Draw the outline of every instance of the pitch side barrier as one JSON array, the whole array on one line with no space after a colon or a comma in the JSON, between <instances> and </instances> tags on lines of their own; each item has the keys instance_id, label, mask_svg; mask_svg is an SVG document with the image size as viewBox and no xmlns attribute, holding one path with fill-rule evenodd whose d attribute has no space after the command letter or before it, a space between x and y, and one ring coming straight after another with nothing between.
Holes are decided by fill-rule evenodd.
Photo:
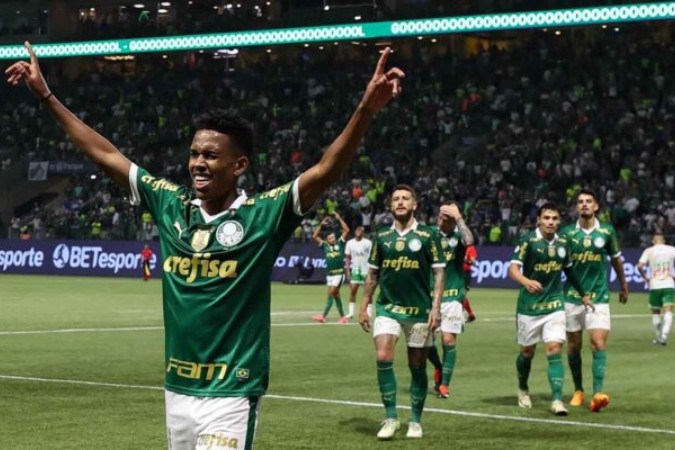
<instances>
[{"instance_id":1,"label":"pitch side barrier","mask_svg":"<svg viewBox=\"0 0 675 450\"><path fill-rule=\"evenodd\" d=\"M136 241L83 241L49 240L40 241L30 240L0 240L0 273L96 276L138 277L142 276L142 270L140 252L144 244ZM324 282L326 262L322 252L315 244L287 243L277 258L272 277L273 281L293 282L299 280L314 282ZM472 269L472 286L479 287L512 288L516 285L508 277L508 270L513 249L509 247L496 247L484 246L478 248L479 259ZM636 268L641 249L629 248L623 250L625 275L631 290L638 292L645 290L644 283ZM156 278L160 277L161 257L158 243L151 241L150 246L155 254L151 261L152 276ZM612 269L610 279L613 289L618 289L616 275ZM314 268L309 272L300 270L301 266Z\"/></svg>"}]
</instances>

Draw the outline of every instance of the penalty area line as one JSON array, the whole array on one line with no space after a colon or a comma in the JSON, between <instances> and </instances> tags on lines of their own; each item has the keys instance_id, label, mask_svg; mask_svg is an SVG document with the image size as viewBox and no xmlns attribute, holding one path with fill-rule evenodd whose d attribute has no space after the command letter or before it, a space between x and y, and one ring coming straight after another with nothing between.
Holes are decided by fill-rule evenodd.
<instances>
[{"instance_id":1,"label":"penalty area line","mask_svg":"<svg viewBox=\"0 0 675 450\"><path fill-rule=\"evenodd\" d=\"M650 428L637 426L607 424L562 420L536 418L484 413L436 408L425 408L424 413L437 413L482 419L532 423L539 423L611 430L660 434L675 435L675 430ZM99 382L80 380L57 379L8 375L0 374L0 379L8 380L65 384L126 389L135 389L159 391L164 391L163 387L154 386ZM349 406L356 406L374 408L382 408L382 404L376 403L351 401L297 396L287 396L272 394L268 394L263 397L277 400L307 402ZM397 409L410 410L408 406L398 406Z\"/></svg>"}]
</instances>

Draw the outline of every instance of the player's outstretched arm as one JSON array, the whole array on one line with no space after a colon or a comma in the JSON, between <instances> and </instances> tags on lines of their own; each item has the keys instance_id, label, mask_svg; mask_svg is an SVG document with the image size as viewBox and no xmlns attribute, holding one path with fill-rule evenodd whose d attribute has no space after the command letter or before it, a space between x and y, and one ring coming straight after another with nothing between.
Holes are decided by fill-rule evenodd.
<instances>
[{"instance_id":1,"label":"player's outstretched arm","mask_svg":"<svg viewBox=\"0 0 675 450\"><path fill-rule=\"evenodd\" d=\"M118 184L127 190L129 189L128 175L131 163L112 143L85 124L61 103L50 90L42 74L37 57L30 44L26 40L25 45L30 57L30 62L22 61L16 62L5 71L9 85L15 86L23 81L32 93L51 113L73 143L80 149Z\"/></svg>"},{"instance_id":2,"label":"player's outstretched arm","mask_svg":"<svg viewBox=\"0 0 675 450\"><path fill-rule=\"evenodd\" d=\"M396 67L385 71L387 60L391 51L388 47L383 52L378 62L374 73L359 104L342 132L329 147L319 162L310 168L301 175L298 184L301 207L303 211L308 210L323 193L329 185L341 177L352 159L375 114L381 110L391 99L398 96L401 91L401 81L405 76L404 72Z\"/></svg>"},{"instance_id":3,"label":"player's outstretched arm","mask_svg":"<svg viewBox=\"0 0 675 450\"><path fill-rule=\"evenodd\" d=\"M316 244L320 246L323 244L323 240L321 237L321 233L322 227L326 224L327 224L329 218L325 217L318 225L314 230L312 236L312 237Z\"/></svg>"},{"instance_id":4,"label":"player's outstretched arm","mask_svg":"<svg viewBox=\"0 0 675 450\"><path fill-rule=\"evenodd\" d=\"M349 227L340 214L336 211L335 213L334 211L334 216L339 223L341 227L341 238L346 241L350 231Z\"/></svg>"}]
</instances>

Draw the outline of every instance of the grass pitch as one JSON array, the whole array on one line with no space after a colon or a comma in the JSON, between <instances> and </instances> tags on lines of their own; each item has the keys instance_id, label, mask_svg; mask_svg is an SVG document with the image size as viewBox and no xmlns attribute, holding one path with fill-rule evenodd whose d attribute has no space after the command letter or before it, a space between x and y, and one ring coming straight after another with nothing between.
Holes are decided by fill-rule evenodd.
<instances>
[{"instance_id":1,"label":"grass pitch","mask_svg":"<svg viewBox=\"0 0 675 450\"><path fill-rule=\"evenodd\" d=\"M515 312L516 290L471 290L471 298L478 317L459 338L457 365L449 400L439 400L430 391L423 420L425 438L412 442L404 438L409 412L409 377L403 345L399 344L396 365L402 430L392 442L379 442L374 438L383 415L376 380L372 339L356 325L312 324L309 316L320 311L325 301L325 286L273 285L272 373L269 394L264 400L255 445L258 449L483 449L505 448L532 449L626 448L675 449L673 376L675 365L673 347L654 347L646 294L632 294L627 305L619 305L614 294L612 309L613 321L608 353L608 375L604 386L613 401L601 414L592 414L585 408L570 408L570 416L558 419L548 412L550 396L542 347L534 360L530 385L534 403L532 411L516 407L515 342ZM0 286L0 449L166 449L162 384L164 375L160 282L122 279L1 275ZM590 390L590 352L586 341L584 352L585 387ZM565 387L566 399L570 397L573 387L567 370ZM334 310L330 319L337 320Z\"/></svg>"}]
</instances>

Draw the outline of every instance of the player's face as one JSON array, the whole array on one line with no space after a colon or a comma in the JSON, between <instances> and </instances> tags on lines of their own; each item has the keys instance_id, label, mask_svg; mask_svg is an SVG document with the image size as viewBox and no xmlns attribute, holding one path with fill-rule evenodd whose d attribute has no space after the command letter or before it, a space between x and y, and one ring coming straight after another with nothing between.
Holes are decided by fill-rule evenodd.
<instances>
[{"instance_id":1,"label":"player's face","mask_svg":"<svg viewBox=\"0 0 675 450\"><path fill-rule=\"evenodd\" d=\"M576 209L579 216L584 219L589 219L594 217L596 212L600 208L598 204L592 195L584 194L580 194L577 198Z\"/></svg>"},{"instance_id":2,"label":"player's face","mask_svg":"<svg viewBox=\"0 0 675 450\"><path fill-rule=\"evenodd\" d=\"M437 215L437 224L439 228L443 233L448 234L455 228L456 224L455 220L449 217L442 214Z\"/></svg>"},{"instance_id":3,"label":"player's face","mask_svg":"<svg viewBox=\"0 0 675 450\"><path fill-rule=\"evenodd\" d=\"M334 245L336 241L336 236L332 233L326 237L326 240L329 245Z\"/></svg>"},{"instance_id":4,"label":"player's face","mask_svg":"<svg viewBox=\"0 0 675 450\"><path fill-rule=\"evenodd\" d=\"M195 134L190 149L189 163L188 167L193 183L193 187L197 197L205 201L224 200L229 195L236 192L236 186L237 178L244 173L248 166L249 160L239 152L228 135L212 130L198 130Z\"/></svg>"},{"instance_id":5,"label":"player's face","mask_svg":"<svg viewBox=\"0 0 675 450\"><path fill-rule=\"evenodd\" d=\"M396 220L401 223L407 223L410 219L416 209L416 203L411 192L406 190L397 190L393 192L391 200L391 210Z\"/></svg>"},{"instance_id":6,"label":"player's face","mask_svg":"<svg viewBox=\"0 0 675 450\"><path fill-rule=\"evenodd\" d=\"M363 238L364 234L364 228L360 226L355 229L355 236L358 240L359 239Z\"/></svg>"},{"instance_id":7,"label":"player's face","mask_svg":"<svg viewBox=\"0 0 675 450\"><path fill-rule=\"evenodd\" d=\"M554 210L550 210L544 209L538 218L538 226L540 231L542 235L548 239L551 239L555 234L560 224L560 215L558 211Z\"/></svg>"}]
</instances>

